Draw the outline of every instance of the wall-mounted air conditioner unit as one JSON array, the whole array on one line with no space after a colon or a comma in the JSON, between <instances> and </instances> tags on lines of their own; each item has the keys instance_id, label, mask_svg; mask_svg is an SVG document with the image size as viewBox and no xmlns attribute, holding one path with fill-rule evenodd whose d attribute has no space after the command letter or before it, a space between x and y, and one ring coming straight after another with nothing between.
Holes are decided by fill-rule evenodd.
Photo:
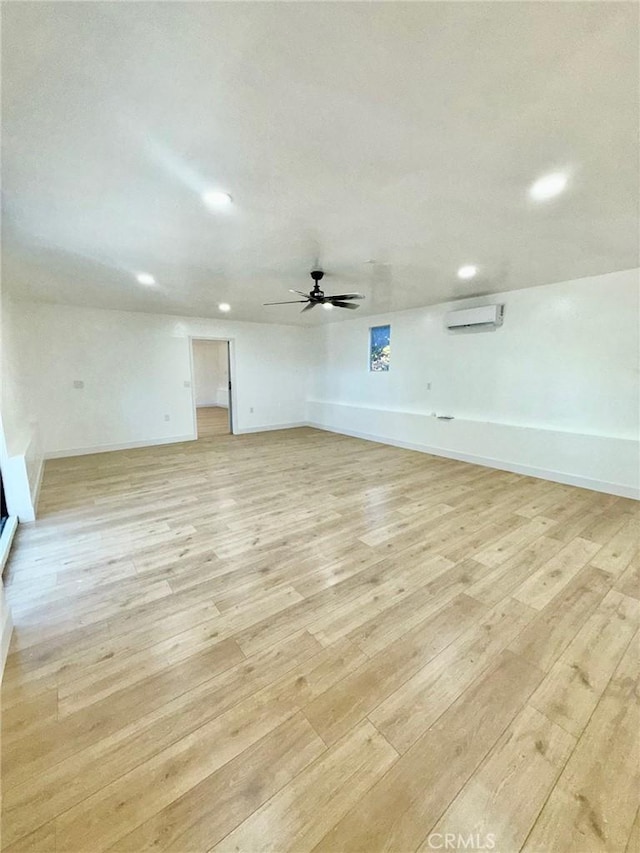
<instances>
[{"instance_id":1,"label":"wall-mounted air conditioner unit","mask_svg":"<svg viewBox=\"0 0 640 853\"><path fill-rule=\"evenodd\" d=\"M451 330L478 327L498 327L502 325L504 312L504 305L500 304L494 304L451 312L446 315L446 327Z\"/></svg>"}]
</instances>

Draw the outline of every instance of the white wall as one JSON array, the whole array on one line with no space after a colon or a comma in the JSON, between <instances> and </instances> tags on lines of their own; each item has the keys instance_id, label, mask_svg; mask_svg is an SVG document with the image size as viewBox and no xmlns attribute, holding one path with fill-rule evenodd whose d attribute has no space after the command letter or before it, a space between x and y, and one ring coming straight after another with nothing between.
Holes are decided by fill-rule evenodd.
<instances>
[{"instance_id":1,"label":"white wall","mask_svg":"<svg viewBox=\"0 0 640 853\"><path fill-rule=\"evenodd\" d=\"M316 358L307 420L322 427L476 461L636 497L639 489L639 392L638 269L552 285L331 324L317 330ZM444 315L448 310L500 301L506 305L504 326L492 332L454 333L445 330ZM391 322L391 370L387 373L368 372L368 327ZM449 423L432 418L433 412L455 416Z\"/></svg>"},{"instance_id":2,"label":"white wall","mask_svg":"<svg viewBox=\"0 0 640 853\"><path fill-rule=\"evenodd\" d=\"M235 366L235 427L238 432L298 424L305 420L305 343L307 330L293 327L99 310L49 304L15 302L15 335L21 354L21 380L30 397L41 429L45 455L66 455L148 443L162 443L195 438L195 430L191 382L190 336L230 338ZM73 387L75 381L85 383L82 388Z\"/></svg>"},{"instance_id":3,"label":"white wall","mask_svg":"<svg viewBox=\"0 0 640 853\"><path fill-rule=\"evenodd\" d=\"M193 340L193 371L194 391L196 406L217 406L228 407L229 403L228 380L228 343L221 341Z\"/></svg>"},{"instance_id":4,"label":"white wall","mask_svg":"<svg viewBox=\"0 0 640 853\"><path fill-rule=\"evenodd\" d=\"M619 494L639 496L638 269L419 309L304 328L119 312L40 304L16 303L14 307L15 338L20 354L21 381L44 432L44 450L51 456L148 443L184 440L194 437L189 337L231 338L235 370L235 427L238 432L308 423L321 427ZM504 327L492 332L450 333L443 326L446 311L496 301L506 304ZM391 371L373 374L368 371L368 328L391 322ZM454 415L454 421L437 421L431 413ZM85 383L82 389L73 388L74 379Z\"/></svg>"},{"instance_id":5,"label":"white wall","mask_svg":"<svg viewBox=\"0 0 640 853\"><path fill-rule=\"evenodd\" d=\"M35 509L43 468L43 459L36 419L34 415L27 386L21 380L21 366L22 352L17 340L16 330L15 305L3 288L0 293L0 462L9 512L23 521L32 521L35 517Z\"/></svg>"},{"instance_id":6,"label":"white wall","mask_svg":"<svg viewBox=\"0 0 640 853\"><path fill-rule=\"evenodd\" d=\"M20 431L20 423L24 416L17 395L21 385L16 381L15 358L12 343L11 304L6 291L2 290L0 284L0 465L9 513L15 517L7 520L0 538L0 578L6 562L16 526L16 517L19 509L24 512L22 501L26 495L27 501L26 508L33 510L30 488L25 465L18 471L15 466L15 461L10 455L10 449L18 443ZM3 583L0 579L0 681L2 676L11 638L13 626L11 614L5 598Z\"/></svg>"},{"instance_id":7,"label":"white wall","mask_svg":"<svg viewBox=\"0 0 640 853\"><path fill-rule=\"evenodd\" d=\"M28 420L25 410L25 401L17 378L19 356L16 350L13 314L13 302L3 288L0 299L0 322L2 369L0 373L1 381L1 392L0 401L5 439L8 452L12 452L20 445L25 426Z\"/></svg>"}]
</instances>

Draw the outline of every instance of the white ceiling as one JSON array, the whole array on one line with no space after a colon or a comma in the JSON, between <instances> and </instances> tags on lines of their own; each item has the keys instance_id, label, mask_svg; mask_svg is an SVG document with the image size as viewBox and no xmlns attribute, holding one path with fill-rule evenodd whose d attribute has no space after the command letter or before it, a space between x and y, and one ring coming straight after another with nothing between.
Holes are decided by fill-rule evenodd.
<instances>
[{"instance_id":1,"label":"white ceiling","mask_svg":"<svg viewBox=\"0 0 640 853\"><path fill-rule=\"evenodd\" d=\"M3 4L3 269L5 282L21 297L123 309L216 316L218 301L232 303L230 318L272 322L326 322L355 316L346 311L298 313L299 305L263 308L261 302L288 298L287 288L310 289L309 271L317 261L328 271L325 291L358 290L367 295L359 314L424 305L453 297L542 284L638 266L638 3L607 2L248 3L13 2ZM567 193L542 205L530 201L526 189L539 175L562 169L571 174ZM199 196L207 188L231 192L235 203L224 213L207 210ZM473 282L458 281L455 270L465 262L479 265L481 273ZM158 285L147 289L134 281L137 270L153 273Z\"/></svg>"}]
</instances>

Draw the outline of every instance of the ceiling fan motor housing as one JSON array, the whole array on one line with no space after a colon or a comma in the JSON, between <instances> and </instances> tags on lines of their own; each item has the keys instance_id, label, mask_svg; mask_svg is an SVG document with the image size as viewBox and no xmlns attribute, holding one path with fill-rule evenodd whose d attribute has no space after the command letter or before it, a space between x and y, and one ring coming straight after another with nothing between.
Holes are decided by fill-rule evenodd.
<instances>
[{"instance_id":1,"label":"ceiling fan motor housing","mask_svg":"<svg viewBox=\"0 0 640 853\"><path fill-rule=\"evenodd\" d=\"M324 292L320 289L319 282L324 276L324 272L319 270L313 270L310 274L315 283L313 289L310 293L310 296L314 299L324 299Z\"/></svg>"}]
</instances>

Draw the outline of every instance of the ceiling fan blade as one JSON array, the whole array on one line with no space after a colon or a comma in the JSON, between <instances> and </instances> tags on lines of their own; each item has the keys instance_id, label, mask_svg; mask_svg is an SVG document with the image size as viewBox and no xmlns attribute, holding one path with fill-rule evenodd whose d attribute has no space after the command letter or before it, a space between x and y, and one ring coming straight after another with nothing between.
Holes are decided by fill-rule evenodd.
<instances>
[{"instance_id":1,"label":"ceiling fan blade","mask_svg":"<svg viewBox=\"0 0 640 853\"><path fill-rule=\"evenodd\" d=\"M306 301L308 301L308 299L306 300L297 300L278 302L267 303L263 303L263 306L271 305L290 304L300 304Z\"/></svg>"},{"instance_id":2,"label":"ceiling fan blade","mask_svg":"<svg viewBox=\"0 0 640 853\"><path fill-rule=\"evenodd\" d=\"M306 297L309 295L307 293L299 291L293 289L289 289L290 294L291 293L295 293Z\"/></svg>"},{"instance_id":3,"label":"ceiling fan blade","mask_svg":"<svg viewBox=\"0 0 640 853\"><path fill-rule=\"evenodd\" d=\"M337 301L333 299L329 300L331 304L337 307L351 309L358 309L359 305L347 302ZM307 309L302 309L305 310Z\"/></svg>"},{"instance_id":4,"label":"ceiling fan blade","mask_svg":"<svg viewBox=\"0 0 640 853\"><path fill-rule=\"evenodd\" d=\"M318 303L316 302L310 302L302 309L301 313L309 310L315 307Z\"/></svg>"},{"instance_id":5,"label":"ceiling fan blade","mask_svg":"<svg viewBox=\"0 0 640 853\"><path fill-rule=\"evenodd\" d=\"M352 299L356 299L361 300L365 298L365 296L361 294L357 293L353 293L349 294L342 294L325 297L328 299L348 300Z\"/></svg>"}]
</instances>

